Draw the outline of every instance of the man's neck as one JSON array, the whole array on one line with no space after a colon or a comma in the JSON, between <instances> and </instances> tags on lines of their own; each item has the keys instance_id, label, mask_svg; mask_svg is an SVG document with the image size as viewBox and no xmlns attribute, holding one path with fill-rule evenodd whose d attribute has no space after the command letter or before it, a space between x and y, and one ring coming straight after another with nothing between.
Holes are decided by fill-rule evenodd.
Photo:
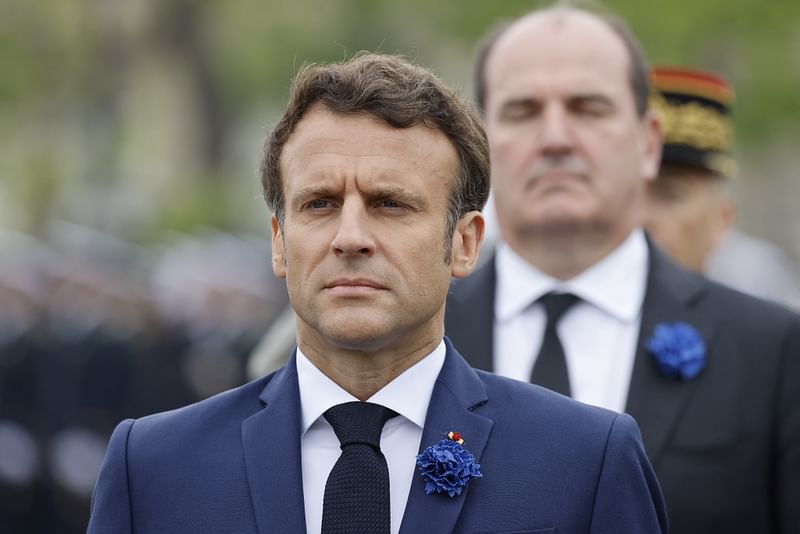
<instances>
[{"instance_id":1,"label":"man's neck","mask_svg":"<svg viewBox=\"0 0 800 534\"><path fill-rule=\"evenodd\" d=\"M309 332L304 332L302 325L298 324L298 345L303 354L323 373L345 390L360 400L365 401L402 373L417 363L434 350L443 339L443 326L438 336L434 334L417 339L412 342L397 342L365 347L343 347L321 342L318 337Z\"/></svg>"},{"instance_id":2,"label":"man's neck","mask_svg":"<svg viewBox=\"0 0 800 534\"><path fill-rule=\"evenodd\" d=\"M623 243L635 228L631 228L614 235L601 235L594 233L550 234L546 232L521 239L511 239L506 241L513 251L530 264L544 273L558 280L565 281L574 278L602 260Z\"/></svg>"}]
</instances>

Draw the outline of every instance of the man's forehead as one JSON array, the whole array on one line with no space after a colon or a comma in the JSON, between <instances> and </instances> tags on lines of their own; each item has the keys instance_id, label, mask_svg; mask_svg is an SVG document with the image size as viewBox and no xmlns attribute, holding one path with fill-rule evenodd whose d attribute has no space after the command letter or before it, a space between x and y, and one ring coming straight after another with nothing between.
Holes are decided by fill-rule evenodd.
<instances>
[{"instance_id":1,"label":"man's forehead","mask_svg":"<svg viewBox=\"0 0 800 534\"><path fill-rule=\"evenodd\" d=\"M602 19L590 13L571 9L554 9L528 15L511 26L498 38L487 59L487 74L490 85L495 77L527 70L533 64L542 69L541 75L558 68L571 68L576 65L590 68L607 70L615 67L627 77L630 62L629 53L621 37Z\"/></svg>"},{"instance_id":2,"label":"man's forehead","mask_svg":"<svg viewBox=\"0 0 800 534\"><path fill-rule=\"evenodd\" d=\"M333 110L321 102L315 102L309 106L295 125L286 142L286 146L304 141L319 139L335 139L341 137L341 132L346 125L348 119L357 119L362 122L380 125L384 124L379 118L367 112L342 113Z\"/></svg>"},{"instance_id":3,"label":"man's forehead","mask_svg":"<svg viewBox=\"0 0 800 534\"><path fill-rule=\"evenodd\" d=\"M566 8L554 8L535 12L521 18L512 24L508 28L497 40L496 47L507 41L514 41L518 39L547 32L584 31L608 33L610 36L615 34L608 22L595 14L578 9Z\"/></svg>"},{"instance_id":4,"label":"man's forehead","mask_svg":"<svg viewBox=\"0 0 800 534\"><path fill-rule=\"evenodd\" d=\"M295 126L282 151L281 164L295 159L313 156L323 153L346 153L353 156L369 156L375 154L375 146L360 144L354 141L354 123L358 123L359 130L370 129L371 138L377 145L395 149L403 144L402 136L397 136L391 127L372 114L364 112L346 114L333 111L321 104L317 103L309 108Z\"/></svg>"},{"instance_id":5,"label":"man's forehead","mask_svg":"<svg viewBox=\"0 0 800 534\"><path fill-rule=\"evenodd\" d=\"M282 153L280 163L284 179L295 172L311 171L345 165L359 165L369 163L372 169L384 168L388 171L401 169L412 170L447 170L447 174L451 174L451 167L457 166L457 153L449 140L441 131L420 124L406 128L394 128L369 112L349 113L339 113L319 105L311 108L297 124Z\"/></svg>"}]
</instances>

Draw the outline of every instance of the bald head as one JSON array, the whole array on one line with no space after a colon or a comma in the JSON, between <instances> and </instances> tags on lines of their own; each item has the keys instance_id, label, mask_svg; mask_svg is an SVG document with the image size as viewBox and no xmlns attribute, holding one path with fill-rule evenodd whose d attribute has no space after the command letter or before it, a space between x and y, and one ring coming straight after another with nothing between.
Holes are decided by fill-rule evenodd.
<instances>
[{"instance_id":1,"label":"bald head","mask_svg":"<svg viewBox=\"0 0 800 534\"><path fill-rule=\"evenodd\" d=\"M653 178L657 170L661 143L657 120L646 108L647 76L637 74L645 62L633 59L632 47L605 18L583 10L571 8L554 8L532 13L506 28L495 40L484 59L484 114L490 148L494 199L500 235L515 252L546 273L562 279L578 274L622 243L641 220L639 213L644 184Z\"/></svg>"},{"instance_id":2,"label":"bald head","mask_svg":"<svg viewBox=\"0 0 800 534\"><path fill-rule=\"evenodd\" d=\"M608 13L598 12L576 7L554 6L534 11L525 16L510 23L504 23L485 36L478 50L475 73L476 97L480 109L485 112L490 88L487 82L489 64L492 58L502 54L495 53L498 46L524 46L524 37L548 25L558 28L573 23L598 29L603 28L618 40L627 57L627 73L635 106L639 115L643 116L647 109L649 97L649 67L642 48L636 37L624 21ZM554 52L554 46L546 46L541 52L548 54ZM534 52L530 48L525 51Z\"/></svg>"}]
</instances>

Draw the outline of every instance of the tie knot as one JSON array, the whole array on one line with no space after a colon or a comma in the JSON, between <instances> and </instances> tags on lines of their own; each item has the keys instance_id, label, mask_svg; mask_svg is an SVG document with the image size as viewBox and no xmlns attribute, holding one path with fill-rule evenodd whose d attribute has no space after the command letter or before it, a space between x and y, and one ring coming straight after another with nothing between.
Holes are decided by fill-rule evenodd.
<instances>
[{"instance_id":1,"label":"tie knot","mask_svg":"<svg viewBox=\"0 0 800 534\"><path fill-rule=\"evenodd\" d=\"M559 293L549 292L542 296L539 300L545 308L547 315L547 324L553 326L559 321L561 317L579 298L571 293Z\"/></svg>"},{"instance_id":2,"label":"tie knot","mask_svg":"<svg viewBox=\"0 0 800 534\"><path fill-rule=\"evenodd\" d=\"M343 448L347 445L358 443L364 443L380 450L380 438L383 427L387 420L398 415L396 412L377 404L358 401L354 401L333 406L324 413L324 417L331 425Z\"/></svg>"}]
</instances>

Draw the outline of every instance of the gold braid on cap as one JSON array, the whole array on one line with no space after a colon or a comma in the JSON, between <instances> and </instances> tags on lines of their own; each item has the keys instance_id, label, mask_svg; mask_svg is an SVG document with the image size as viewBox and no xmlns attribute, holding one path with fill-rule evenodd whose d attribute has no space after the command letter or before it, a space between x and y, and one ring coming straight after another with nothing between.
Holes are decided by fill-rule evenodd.
<instances>
[{"instance_id":1,"label":"gold braid on cap","mask_svg":"<svg viewBox=\"0 0 800 534\"><path fill-rule=\"evenodd\" d=\"M701 150L711 150L719 152L729 152L733 129L731 119L712 108L700 105L696 102L678 103L669 102L660 94L656 93L651 96L651 106L660 118L664 135L664 142L670 144L681 144L688 145Z\"/></svg>"}]
</instances>

